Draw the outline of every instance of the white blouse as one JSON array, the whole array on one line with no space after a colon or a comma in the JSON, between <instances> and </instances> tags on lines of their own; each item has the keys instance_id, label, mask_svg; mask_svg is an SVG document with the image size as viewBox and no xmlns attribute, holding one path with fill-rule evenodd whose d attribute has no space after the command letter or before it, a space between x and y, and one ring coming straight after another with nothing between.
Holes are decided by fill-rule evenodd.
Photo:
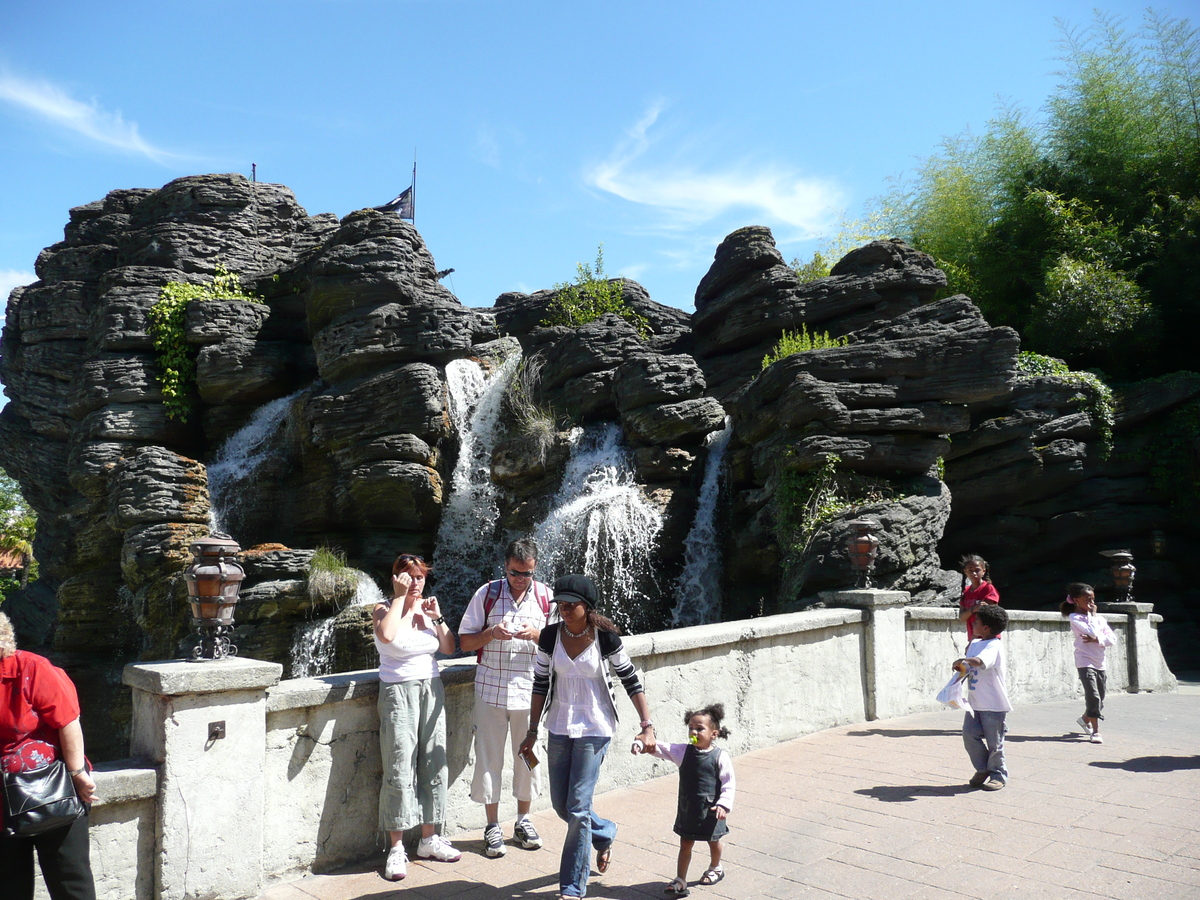
<instances>
[{"instance_id":1,"label":"white blouse","mask_svg":"<svg viewBox=\"0 0 1200 900\"><path fill-rule=\"evenodd\" d=\"M600 654L597 641L592 641L575 659L571 659L560 640L556 645L553 659L555 682L552 706L545 720L549 733L572 738L589 737L613 737L616 724L602 668L604 662Z\"/></svg>"}]
</instances>

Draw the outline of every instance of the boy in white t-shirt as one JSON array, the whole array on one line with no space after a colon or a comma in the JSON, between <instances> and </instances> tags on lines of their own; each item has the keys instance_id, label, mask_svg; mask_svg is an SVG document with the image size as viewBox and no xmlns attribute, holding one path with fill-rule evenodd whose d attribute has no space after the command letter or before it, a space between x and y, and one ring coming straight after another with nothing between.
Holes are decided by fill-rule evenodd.
<instances>
[{"instance_id":1,"label":"boy in white t-shirt","mask_svg":"<svg viewBox=\"0 0 1200 900\"><path fill-rule=\"evenodd\" d=\"M966 710L963 727L963 740L968 755L975 768L975 773L969 782L970 787L993 791L1000 790L1005 786L1008 777L1004 753L1004 739L1007 732L1006 713L1012 709L1005 686L1005 658L1003 644L997 637L1007 626L1008 614L1002 606L986 604L976 610L975 637L967 647L966 656L955 661L954 668L960 672L967 668L970 709Z\"/></svg>"}]
</instances>

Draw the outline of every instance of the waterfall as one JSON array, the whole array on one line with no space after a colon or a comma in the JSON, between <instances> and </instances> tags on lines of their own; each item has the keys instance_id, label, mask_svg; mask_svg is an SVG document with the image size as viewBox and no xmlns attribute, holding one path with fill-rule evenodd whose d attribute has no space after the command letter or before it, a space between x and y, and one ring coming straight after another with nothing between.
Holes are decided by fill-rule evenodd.
<instances>
[{"instance_id":1,"label":"waterfall","mask_svg":"<svg viewBox=\"0 0 1200 900\"><path fill-rule=\"evenodd\" d=\"M334 627L339 614L335 614L328 617L307 622L297 627L291 650L291 678L307 678L330 674L333 670L335 645ZM373 579L365 573L356 570L357 583L354 599L347 607L374 605L384 600L385 596Z\"/></svg>"},{"instance_id":2,"label":"waterfall","mask_svg":"<svg viewBox=\"0 0 1200 900\"><path fill-rule=\"evenodd\" d=\"M255 411L246 425L227 439L207 467L210 502L210 531L227 533L232 524L230 520L244 498L244 492L230 490L251 477L257 468L278 450L270 442L286 415L292 402L305 389L301 389L287 396L270 401Z\"/></svg>"},{"instance_id":3,"label":"waterfall","mask_svg":"<svg viewBox=\"0 0 1200 900\"><path fill-rule=\"evenodd\" d=\"M731 419L726 415L724 429L709 434L706 439L707 458L695 516L684 546L684 568L676 584L677 602L672 614L672 627L679 627L719 621L721 608L720 587L722 560L716 529L716 514L720 493L720 482L725 453L732 435Z\"/></svg>"},{"instance_id":4,"label":"waterfall","mask_svg":"<svg viewBox=\"0 0 1200 900\"><path fill-rule=\"evenodd\" d=\"M291 652L292 668L290 678L306 678L329 674L333 666L334 633L335 615L303 624L297 628Z\"/></svg>"},{"instance_id":5,"label":"waterfall","mask_svg":"<svg viewBox=\"0 0 1200 900\"><path fill-rule=\"evenodd\" d=\"M627 631L642 621L641 614L651 600L646 590L652 583L652 571L658 535L663 525L662 515L650 505L635 482L628 452L621 442L620 427L612 423L575 430L570 458L550 513L536 529L535 538L539 547L539 578L552 582L555 576L581 571L596 580L606 613Z\"/></svg>"},{"instance_id":6,"label":"waterfall","mask_svg":"<svg viewBox=\"0 0 1200 900\"><path fill-rule=\"evenodd\" d=\"M496 490L491 478L491 457L500 433L500 417L503 397L522 355L515 351L490 376L486 376L478 363L467 359L453 360L445 366L451 416L458 434L460 447L436 541L433 565L439 599L443 610L453 618L462 612L475 590L488 579L503 549L497 545L496 526L499 516Z\"/></svg>"}]
</instances>

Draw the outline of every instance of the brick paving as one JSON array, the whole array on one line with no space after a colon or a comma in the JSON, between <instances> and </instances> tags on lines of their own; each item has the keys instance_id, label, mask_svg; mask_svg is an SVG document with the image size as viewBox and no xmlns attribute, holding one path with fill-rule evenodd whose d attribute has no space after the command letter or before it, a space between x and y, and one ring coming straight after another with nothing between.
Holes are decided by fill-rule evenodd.
<instances>
[{"instance_id":1,"label":"brick paving","mask_svg":"<svg viewBox=\"0 0 1200 900\"><path fill-rule=\"evenodd\" d=\"M1020 707L1009 716L1009 787L994 793L972 790L964 783L972 773L960 738L961 713L943 711L836 728L736 758L738 796L724 850L725 881L710 888L695 884L707 865L707 849L697 845L689 874L693 897L731 898L929 900L1025 898L1143 900L1200 898L1200 686L1189 682L1179 694L1115 695L1107 701L1103 745L1091 745L1073 731L1083 701ZM530 852L512 846L502 860L486 859L477 832L453 840L465 854L458 864L411 863L404 883L385 883L377 868L362 866L273 886L259 900L385 900L473 900L557 896L557 863L565 826L548 809L532 816L547 848ZM598 796L596 807L620 826L609 873L592 877L588 897L662 900L664 884L674 875L678 839L671 833L677 781L671 776Z\"/></svg>"}]
</instances>

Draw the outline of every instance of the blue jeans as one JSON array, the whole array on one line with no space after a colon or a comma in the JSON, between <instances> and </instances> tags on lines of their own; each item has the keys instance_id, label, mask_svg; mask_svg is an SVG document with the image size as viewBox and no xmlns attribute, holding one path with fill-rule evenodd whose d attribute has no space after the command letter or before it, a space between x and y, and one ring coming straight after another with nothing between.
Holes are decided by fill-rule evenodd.
<instances>
[{"instance_id":1,"label":"blue jeans","mask_svg":"<svg viewBox=\"0 0 1200 900\"><path fill-rule=\"evenodd\" d=\"M1006 711L975 711L965 713L963 728L963 741L969 757L977 773L987 772L1001 781L1007 782L1007 771L1004 754L1004 738L1007 732Z\"/></svg>"},{"instance_id":2,"label":"blue jeans","mask_svg":"<svg viewBox=\"0 0 1200 900\"><path fill-rule=\"evenodd\" d=\"M597 816L592 809L593 796L601 765L610 743L610 737L570 738L550 732L548 740L548 758L550 795L554 811L568 826L561 857L559 878L561 894L581 898L585 896L590 869L590 850L604 851L615 839L617 828L615 823Z\"/></svg>"}]
</instances>

